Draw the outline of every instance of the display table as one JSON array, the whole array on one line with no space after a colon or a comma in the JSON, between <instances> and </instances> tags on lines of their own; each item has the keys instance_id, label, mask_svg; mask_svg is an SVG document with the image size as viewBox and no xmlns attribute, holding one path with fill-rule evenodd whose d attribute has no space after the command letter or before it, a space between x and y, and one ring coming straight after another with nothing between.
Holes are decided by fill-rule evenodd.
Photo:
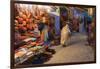
<instances>
[{"instance_id":1,"label":"display table","mask_svg":"<svg viewBox=\"0 0 100 69\"><path fill-rule=\"evenodd\" d=\"M28 49L26 48L22 48L18 50L19 51L15 53L15 66L24 62L30 58L36 56L34 55L38 55L45 52L45 46L40 46L42 47L38 46L37 45L37 50L35 49L36 47L33 47ZM40 47L40 48L39 49L39 47ZM33 49L33 50L32 51L32 49Z\"/></svg>"}]
</instances>

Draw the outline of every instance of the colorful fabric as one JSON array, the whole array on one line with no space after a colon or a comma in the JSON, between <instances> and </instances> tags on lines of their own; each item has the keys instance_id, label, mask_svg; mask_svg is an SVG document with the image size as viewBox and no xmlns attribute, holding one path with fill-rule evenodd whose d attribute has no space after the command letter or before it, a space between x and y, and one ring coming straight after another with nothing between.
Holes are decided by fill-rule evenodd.
<instances>
[{"instance_id":1,"label":"colorful fabric","mask_svg":"<svg viewBox=\"0 0 100 69\"><path fill-rule=\"evenodd\" d=\"M42 31L44 41L47 41L48 39L48 29L46 25Z\"/></svg>"},{"instance_id":2,"label":"colorful fabric","mask_svg":"<svg viewBox=\"0 0 100 69\"><path fill-rule=\"evenodd\" d=\"M35 38L28 38L24 40L23 41L27 42L31 40L34 41L37 39Z\"/></svg>"}]
</instances>

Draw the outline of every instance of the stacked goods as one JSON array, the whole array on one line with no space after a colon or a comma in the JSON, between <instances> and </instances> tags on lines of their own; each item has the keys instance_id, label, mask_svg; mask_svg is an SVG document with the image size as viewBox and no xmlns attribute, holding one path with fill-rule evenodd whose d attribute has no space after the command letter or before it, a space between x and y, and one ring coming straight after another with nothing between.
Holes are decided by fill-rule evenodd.
<instances>
[{"instance_id":1,"label":"stacked goods","mask_svg":"<svg viewBox=\"0 0 100 69\"><path fill-rule=\"evenodd\" d=\"M17 49L15 51L15 65L22 63L26 61L31 57L34 57L32 56L43 54L41 53L52 55L53 53L52 54L53 50L50 50L48 46L48 42L46 45L43 41L37 41L38 38L28 38L23 40L25 42L27 42L22 46L21 46Z\"/></svg>"},{"instance_id":2,"label":"stacked goods","mask_svg":"<svg viewBox=\"0 0 100 69\"><path fill-rule=\"evenodd\" d=\"M15 16L15 25L14 23L15 27L15 64L19 64L22 63L27 60L31 57L33 56L34 58L34 55L39 55L41 53L50 52L48 51L49 47L49 43L50 43L48 39L49 38L48 34L50 21L48 12L43 10L44 9L40 9L39 7L33 6L32 9L28 9L25 7L22 8L20 5L16 5L16 10L17 14ZM35 10L33 9L36 8L38 9ZM32 12L29 10L33 10Z\"/></svg>"}]
</instances>

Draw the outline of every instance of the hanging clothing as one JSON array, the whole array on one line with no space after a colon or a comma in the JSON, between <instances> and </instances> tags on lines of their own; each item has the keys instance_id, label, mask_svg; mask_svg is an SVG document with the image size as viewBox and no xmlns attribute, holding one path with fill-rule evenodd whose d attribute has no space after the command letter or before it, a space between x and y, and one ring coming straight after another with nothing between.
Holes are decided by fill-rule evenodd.
<instances>
[{"instance_id":1,"label":"hanging clothing","mask_svg":"<svg viewBox=\"0 0 100 69\"><path fill-rule=\"evenodd\" d=\"M54 17L55 21L54 26L55 30L55 34L58 35L60 35L60 17L59 13L55 12L51 12L50 14L49 12L50 16Z\"/></svg>"},{"instance_id":2,"label":"hanging clothing","mask_svg":"<svg viewBox=\"0 0 100 69\"><path fill-rule=\"evenodd\" d=\"M55 33L56 35L60 35L60 16L55 15Z\"/></svg>"},{"instance_id":3,"label":"hanging clothing","mask_svg":"<svg viewBox=\"0 0 100 69\"><path fill-rule=\"evenodd\" d=\"M39 32L38 28L35 28L33 32L35 36L40 36L40 30Z\"/></svg>"},{"instance_id":4,"label":"hanging clothing","mask_svg":"<svg viewBox=\"0 0 100 69\"><path fill-rule=\"evenodd\" d=\"M80 14L80 16L79 23L80 21L79 26L79 32L81 33L85 33L86 32L85 29L86 31L85 27L84 23L85 23L84 19L84 15L82 14Z\"/></svg>"},{"instance_id":5,"label":"hanging clothing","mask_svg":"<svg viewBox=\"0 0 100 69\"><path fill-rule=\"evenodd\" d=\"M48 39L48 27L45 25L43 30L42 31L41 39L44 41L47 41Z\"/></svg>"}]
</instances>

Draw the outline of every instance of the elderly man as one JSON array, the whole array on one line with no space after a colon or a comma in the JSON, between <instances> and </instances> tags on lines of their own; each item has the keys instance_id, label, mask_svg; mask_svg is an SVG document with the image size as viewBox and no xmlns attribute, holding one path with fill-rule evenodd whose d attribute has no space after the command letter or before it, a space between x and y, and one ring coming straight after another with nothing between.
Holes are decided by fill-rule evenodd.
<instances>
[{"instance_id":1,"label":"elderly man","mask_svg":"<svg viewBox=\"0 0 100 69\"><path fill-rule=\"evenodd\" d=\"M64 26L62 27L61 34L61 42L60 40L61 45L65 47L67 44L68 46L68 41L70 37L71 34L70 31L68 24L70 22L64 22Z\"/></svg>"}]
</instances>

